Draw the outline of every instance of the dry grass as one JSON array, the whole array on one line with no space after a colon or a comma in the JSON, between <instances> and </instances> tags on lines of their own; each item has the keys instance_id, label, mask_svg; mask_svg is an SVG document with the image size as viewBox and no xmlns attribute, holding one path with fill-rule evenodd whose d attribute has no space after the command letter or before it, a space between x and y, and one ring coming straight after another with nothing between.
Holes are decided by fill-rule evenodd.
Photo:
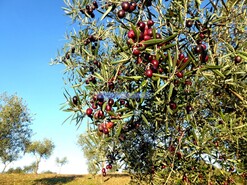
<instances>
[{"instance_id":1,"label":"dry grass","mask_svg":"<svg viewBox=\"0 0 247 185\"><path fill-rule=\"evenodd\" d=\"M91 175L68 175L46 174L37 174L39 175L31 174L0 174L0 185L59 185L63 184L70 185L126 185L130 182L130 177L126 174L109 174L105 177L102 178L100 174L94 177Z\"/></svg>"}]
</instances>

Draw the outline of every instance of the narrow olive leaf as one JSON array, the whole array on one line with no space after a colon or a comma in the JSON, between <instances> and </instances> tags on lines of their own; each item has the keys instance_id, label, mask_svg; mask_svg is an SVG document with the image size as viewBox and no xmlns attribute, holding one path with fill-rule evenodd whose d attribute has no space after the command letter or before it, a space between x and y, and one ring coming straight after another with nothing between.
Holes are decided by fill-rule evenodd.
<instances>
[{"instance_id":1,"label":"narrow olive leaf","mask_svg":"<svg viewBox=\"0 0 247 185\"><path fill-rule=\"evenodd\" d=\"M91 76L93 76L103 81L104 81L104 79L101 75L96 72L93 73L95 74Z\"/></svg>"},{"instance_id":2,"label":"narrow olive leaf","mask_svg":"<svg viewBox=\"0 0 247 185\"><path fill-rule=\"evenodd\" d=\"M231 89L229 89L231 93L235 95L236 97L242 101L245 99L239 94Z\"/></svg>"},{"instance_id":3,"label":"narrow olive leaf","mask_svg":"<svg viewBox=\"0 0 247 185\"><path fill-rule=\"evenodd\" d=\"M230 51L235 53L235 50L233 46L223 40L224 39L219 38L220 41L223 42Z\"/></svg>"},{"instance_id":4,"label":"narrow olive leaf","mask_svg":"<svg viewBox=\"0 0 247 185\"><path fill-rule=\"evenodd\" d=\"M112 10L113 6L110 6L105 12L102 16L100 20L101 22Z\"/></svg>"},{"instance_id":5,"label":"narrow olive leaf","mask_svg":"<svg viewBox=\"0 0 247 185\"><path fill-rule=\"evenodd\" d=\"M179 33L176 33L170 36L165 39L164 38L164 42L166 42L170 41L175 38L178 34Z\"/></svg>"},{"instance_id":6,"label":"narrow olive leaf","mask_svg":"<svg viewBox=\"0 0 247 185\"><path fill-rule=\"evenodd\" d=\"M233 128L234 129L240 129L244 127L247 127L247 124L243 124L245 125L241 125Z\"/></svg>"},{"instance_id":7,"label":"narrow olive leaf","mask_svg":"<svg viewBox=\"0 0 247 185\"><path fill-rule=\"evenodd\" d=\"M220 77L225 78L225 76L222 72L217 69L216 70L212 70L213 72L219 76L222 76Z\"/></svg>"},{"instance_id":8,"label":"narrow olive leaf","mask_svg":"<svg viewBox=\"0 0 247 185\"><path fill-rule=\"evenodd\" d=\"M125 58L129 58L129 56L125 53L127 52L121 52L119 53L123 58L127 59Z\"/></svg>"},{"instance_id":9,"label":"narrow olive leaf","mask_svg":"<svg viewBox=\"0 0 247 185\"><path fill-rule=\"evenodd\" d=\"M156 28L153 28L152 30L153 38L156 39Z\"/></svg>"},{"instance_id":10,"label":"narrow olive leaf","mask_svg":"<svg viewBox=\"0 0 247 185\"><path fill-rule=\"evenodd\" d=\"M121 76L118 78L122 79L135 80L139 80L143 78L142 76Z\"/></svg>"},{"instance_id":11,"label":"narrow olive leaf","mask_svg":"<svg viewBox=\"0 0 247 185\"><path fill-rule=\"evenodd\" d=\"M161 78L168 79L168 76L165 76L157 73L153 73L153 76L160 77Z\"/></svg>"},{"instance_id":12,"label":"narrow olive leaf","mask_svg":"<svg viewBox=\"0 0 247 185\"><path fill-rule=\"evenodd\" d=\"M221 69L222 67L223 66L211 65L205 65L204 67L207 69Z\"/></svg>"},{"instance_id":13,"label":"narrow olive leaf","mask_svg":"<svg viewBox=\"0 0 247 185\"><path fill-rule=\"evenodd\" d=\"M88 50L87 52L83 47L80 48L89 56L93 58L94 56L89 53L88 54Z\"/></svg>"},{"instance_id":14,"label":"narrow olive leaf","mask_svg":"<svg viewBox=\"0 0 247 185\"><path fill-rule=\"evenodd\" d=\"M240 54L247 57L247 52L241 51L237 51L237 54Z\"/></svg>"},{"instance_id":15,"label":"narrow olive leaf","mask_svg":"<svg viewBox=\"0 0 247 185\"><path fill-rule=\"evenodd\" d=\"M127 113L121 116L121 120L122 119L128 118L134 115L132 112L128 112L130 113Z\"/></svg>"},{"instance_id":16,"label":"narrow olive leaf","mask_svg":"<svg viewBox=\"0 0 247 185\"><path fill-rule=\"evenodd\" d=\"M111 62L111 64L116 64L129 62L130 60L130 58L126 58L124 59L123 59L116 61Z\"/></svg>"},{"instance_id":17,"label":"narrow olive leaf","mask_svg":"<svg viewBox=\"0 0 247 185\"><path fill-rule=\"evenodd\" d=\"M197 9L200 9L201 1L202 0L196 0L196 5Z\"/></svg>"},{"instance_id":18,"label":"narrow olive leaf","mask_svg":"<svg viewBox=\"0 0 247 185\"><path fill-rule=\"evenodd\" d=\"M228 9L232 9L234 6L239 0L230 0L232 1L227 1L227 6L230 8Z\"/></svg>"},{"instance_id":19,"label":"narrow olive leaf","mask_svg":"<svg viewBox=\"0 0 247 185\"><path fill-rule=\"evenodd\" d=\"M115 112L124 112L129 109L126 107L124 107L119 109Z\"/></svg>"},{"instance_id":20,"label":"narrow olive leaf","mask_svg":"<svg viewBox=\"0 0 247 185\"><path fill-rule=\"evenodd\" d=\"M131 28L134 32L137 39L137 42L139 42L140 31L136 29L136 26L131 23Z\"/></svg>"},{"instance_id":21,"label":"narrow olive leaf","mask_svg":"<svg viewBox=\"0 0 247 185\"><path fill-rule=\"evenodd\" d=\"M145 41L141 44L148 45L153 45L162 43L167 42L163 39L152 39Z\"/></svg>"},{"instance_id":22,"label":"narrow olive leaf","mask_svg":"<svg viewBox=\"0 0 247 185\"><path fill-rule=\"evenodd\" d=\"M76 70L81 77L83 77L84 76L82 71L80 67L80 69L77 68Z\"/></svg>"},{"instance_id":23,"label":"narrow olive leaf","mask_svg":"<svg viewBox=\"0 0 247 185\"><path fill-rule=\"evenodd\" d=\"M163 45L160 49L161 51L164 50L168 49L172 47L176 46L176 43L171 43L173 44Z\"/></svg>"},{"instance_id":24,"label":"narrow olive leaf","mask_svg":"<svg viewBox=\"0 0 247 185\"><path fill-rule=\"evenodd\" d=\"M73 112L74 110L75 109L68 108L63 110L65 112Z\"/></svg>"},{"instance_id":25,"label":"narrow olive leaf","mask_svg":"<svg viewBox=\"0 0 247 185\"><path fill-rule=\"evenodd\" d=\"M72 86L72 88L76 88L82 85L83 84L76 84Z\"/></svg>"},{"instance_id":26,"label":"narrow olive leaf","mask_svg":"<svg viewBox=\"0 0 247 185\"><path fill-rule=\"evenodd\" d=\"M197 67L196 63L196 59L192 52L187 48L186 47L187 53L188 55L195 67L196 65Z\"/></svg>"},{"instance_id":27,"label":"narrow olive leaf","mask_svg":"<svg viewBox=\"0 0 247 185\"><path fill-rule=\"evenodd\" d=\"M139 92L145 85L146 87L146 85L148 81L149 80L143 80L140 86L138 86L140 87L135 90L134 89L134 93Z\"/></svg>"},{"instance_id":28,"label":"narrow olive leaf","mask_svg":"<svg viewBox=\"0 0 247 185\"><path fill-rule=\"evenodd\" d=\"M107 104L108 104L107 100L106 103L105 101L102 107L102 109L104 112Z\"/></svg>"},{"instance_id":29,"label":"narrow olive leaf","mask_svg":"<svg viewBox=\"0 0 247 185\"><path fill-rule=\"evenodd\" d=\"M246 61L247 61L247 56L246 56L239 52L239 53L236 54L239 56Z\"/></svg>"},{"instance_id":30,"label":"narrow olive leaf","mask_svg":"<svg viewBox=\"0 0 247 185\"><path fill-rule=\"evenodd\" d=\"M101 74L102 74L104 79L109 79L107 66L103 63L101 65Z\"/></svg>"},{"instance_id":31,"label":"narrow olive leaf","mask_svg":"<svg viewBox=\"0 0 247 185\"><path fill-rule=\"evenodd\" d=\"M144 122L148 125L149 123L145 116L142 114L141 115L141 116Z\"/></svg>"},{"instance_id":32,"label":"narrow olive leaf","mask_svg":"<svg viewBox=\"0 0 247 185\"><path fill-rule=\"evenodd\" d=\"M169 83L168 81L167 83L166 83L157 90L154 94L154 97L156 95L166 87Z\"/></svg>"},{"instance_id":33,"label":"narrow olive leaf","mask_svg":"<svg viewBox=\"0 0 247 185\"><path fill-rule=\"evenodd\" d=\"M168 96L168 101L170 101L173 91L174 85L174 83L170 83L169 91Z\"/></svg>"},{"instance_id":34,"label":"narrow olive leaf","mask_svg":"<svg viewBox=\"0 0 247 185\"><path fill-rule=\"evenodd\" d=\"M173 67L173 64L170 50L168 50L167 54L168 58L168 62L169 68L171 71Z\"/></svg>"},{"instance_id":35,"label":"narrow olive leaf","mask_svg":"<svg viewBox=\"0 0 247 185\"><path fill-rule=\"evenodd\" d=\"M119 137L122 129L122 124L118 124L117 130L116 133L116 137Z\"/></svg>"},{"instance_id":36,"label":"narrow olive leaf","mask_svg":"<svg viewBox=\"0 0 247 185\"><path fill-rule=\"evenodd\" d=\"M62 123L62 125L69 120L72 116L72 114L66 118Z\"/></svg>"}]
</instances>

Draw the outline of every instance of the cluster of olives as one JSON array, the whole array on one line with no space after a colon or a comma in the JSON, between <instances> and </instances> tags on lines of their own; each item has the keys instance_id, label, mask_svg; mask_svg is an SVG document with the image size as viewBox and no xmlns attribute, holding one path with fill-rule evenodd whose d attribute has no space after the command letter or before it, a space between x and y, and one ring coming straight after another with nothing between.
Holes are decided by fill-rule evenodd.
<instances>
[{"instance_id":1,"label":"cluster of olives","mask_svg":"<svg viewBox=\"0 0 247 185\"><path fill-rule=\"evenodd\" d=\"M125 17L126 13L127 12L132 13L136 8L137 4L134 2L123 2L121 5L122 9L118 11L118 12L117 14L120 19Z\"/></svg>"},{"instance_id":2,"label":"cluster of olives","mask_svg":"<svg viewBox=\"0 0 247 185\"><path fill-rule=\"evenodd\" d=\"M85 9L80 9L81 13L85 14L85 13L91 16L92 19L93 17L94 19L95 15L93 11L98 8L98 4L95 0L92 4L93 5L86 5Z\"/></svg>"}]
</instances>

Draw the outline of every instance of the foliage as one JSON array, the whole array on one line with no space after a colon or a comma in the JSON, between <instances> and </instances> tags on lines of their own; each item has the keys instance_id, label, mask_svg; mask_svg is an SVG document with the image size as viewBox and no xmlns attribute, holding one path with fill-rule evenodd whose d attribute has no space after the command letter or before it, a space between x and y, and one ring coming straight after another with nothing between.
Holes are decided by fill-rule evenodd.
<instances>
[{"instance_id":1,"label":"foliage","mask_svg":"<svg viewBox=\"0 0 247 185\"><path fill-rule=\"evenodd\" d=\"M10 168L5 172L11 174L11 173L15 173L22 174L26 172L20 167L16 167L18 168Z\"/></svg>"},{"instance_id":2,"label":"foliage","mask_svg":"<svg viewBox=\"0 0 247 185\"><path fill-rule=\"evenodd\" d=\"M23 167L23 171L26 173L34 173L36 168L36 162L32 162L31 164Z\"/></svg>"},{"instance_id":3,"label":"foliage","mask_svg":"<svg viewBox=\"0 0 247 185\"><path fill-rule=\"evenodd\" d=\"M89 173L92 174L96 174L100 171L101 165L101 164L97 162L102 161L104 154L102 148L97 147L103 145L100 145L100 139L90 133L88 134L80 134L77 142L78 144L81 148L87 160L88 170Z\"/></svg>"},{"instance_id":4,"label":"foliage","mask_svg":"<svg viewBox=\"0 0 247 185\"><path fill-rule=\"evenodd\" d=\"M150 184L217 184L234 182L234 174L244 174L246 163L246 153L240 149L247 143L247 46L247 35L246 0L231 1L163 0L137 0L129 4L137 6L133 11L128 9L127 5L120 1L100 1L98 5L86 0L65 0L66 7L65 12L78 26L67 36L68 42L64 47L62 53L51 63L64 64L67 77L65 83L70 85L74 91L66 90L64 94L67 102L63 107L65 111L73 113L71 119L79 126L86 115L90 119L89 129L95 140L100 140L95 150L103 147L105 154L105 161L118 160L122 161L129 173L133 175L133 182L142 184L144 181ZM123 14L123 8L128 10Z\"/></svg>"},{"instance_id":5,"label":"foliage","mask_svg":"<svg viewBox=\"0 0 247 185\"><path fill-rule=\"evenodd\" d=\"M27 153L31 153L36 157L35 170L34 172L37 174L38 172L39 165L41 161L42 158L47 159L51 156L53 151L55 147L54 143L50 140L45 138L43 141L33 141L28 147L26 151Z\"/></svg>"},{"instance_id":6,"label":"foliage","mask_svg":"<svg viewBox=\"0 0 247 185\"><path fill-rule=\"evenodd\" d=\"M67 157L64 157L60 159L57 157L56 156L56 160L55 160L57 165L59 166L59 175L62 167L63 166L68 163L68 161Z\"/></svg>"},{"instance_id":7,"label":"foliage","mask_svg":"<svg viewBox=\"0 0 247 185\"><path fill-rule=\"evenodd\" d=\"M93 133L89 131L89 132L79 135L78 142L77 141L78 144L81 148L87 160L88 170L89 173L94 175L98 173L104 166L105 165L109 165L113 166L108 170L111 172L115 172L119 170L121 165L116 161L112 160L107 161L107 163L106 164L104 160L105 158L105 152L104 152L107 147L107 143L103 140L96 136L97 133Z\"/></svg>"},{"instance_id":8,"label":"foliage","mask_svg":"<svg viewBox=\"0 0 247 185\"><path fill-rule=\"evenodd\" d=\"M4 165L3 171L5 170L8 164L16 160L20 157L22 152L24 152L26 147L30 141L32 130L30 129L30 125L32 120L27 107L21 98L15 95L10 95L10 96L5 93L0 94L0 159Z\"/></svg>"},{"instance_id":9,"label":"foliage","mask_svg":"<svg viewBox=\"0 0 247 185\"><path fill-rule=\"evenodd\" d=\"M34 162L29 165L22 167L24 168L18 167L14 168L10 168L5 172L9 174L15 173L22 174L34 173L32 172L34 172L36 167L36 163Z\"/></svg>"}]
</instances>

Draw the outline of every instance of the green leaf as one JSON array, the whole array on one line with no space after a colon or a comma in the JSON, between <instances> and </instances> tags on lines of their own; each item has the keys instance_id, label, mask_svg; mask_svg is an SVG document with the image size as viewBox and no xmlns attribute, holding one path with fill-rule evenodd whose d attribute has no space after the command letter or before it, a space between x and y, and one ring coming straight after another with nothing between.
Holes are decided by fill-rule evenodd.
<instances>
[{"instance_id":1,"label":"green leaf","mask_svg":"<svg viewBox=\"0 0 247 185\"><path fill-rule=\"evenodd\" d=\"M246 61L247 61L247 56L243 55L246 54L247 53L242 52L238 52L237 55L239 56ZM243 54L243 53L244 53L244 54Z\"/></svg>"},{"instance_id":2,"label":"green leaf","mask_svg":"<svg viewBox=\"0 0 247 185\"><path fill-rule=\"evenodd\" d=\"M134 32L137 39L137 42L139 42L140 31L136 29L136 26L132 24L131 23L131 28Z\"/></svg>"},{"instance_id":3,"label":"green leaf","mask_svg":"<svg viewBox=\"0 0 247 185\"><path fill-rule=\"evenodd\" d=\"M157 94L166 87L169 83L168 81L167 83L166 83L157 90L154 94L154 96Z\"/></svg>"},{"instance_id":4,"label":"green leaf","mask_svg":"<svg viewBox=\"0 0 247 185\"><path fill-rule=\"evenodd\" d=\"M139 80L143 78L142 76L120 76L119 78L131 80Z\"/></svg>"},{"instance_id":5,"label":"green leaf","mask_svg":"<svg viewBox=\"0 0 247 185\"><path fill-rule=\"evenodd\" d=\"M163 42L167 42L175 38L178 34L179 33L176 33L170 36L163 40L165 41Z\"/></svg>"},{"instance_id":6,"label":"green leaf","mask_svg":"<svg viewBox=\"0 0 247 185\"><path fill-rule=\"evenodd\" d=\"M176 43L171 43L173 44L164 45L159 49L161 50L165 50L170 48L176 46Z\"/></svg>"},{"instance_id":7,"label":"green leaf","mask_svg":"<svg viewBox=\"0 0 247 185\"><path fill-rule=\"evenodd\" d=\"M129 62L130 58L126 58L124 59L123 59L116 61L111 62L111 64L117 64L122 63Z\"/></svg>"},{"instance_id":8,"label":"green leaf","mask_svg":"<svg viewBox=\"0 0 247 185\"><path fill-rule=\"evenodd\" d=\"M93 76L103 81L104 81L104 79L101 75L96 72L95 72Z\"/></svg>"},{"instance_id":9,"label":"green leaf","mask_svg":"<svg viewBox=\"0 0 247 185\"><path fill-rule=\"evenodd\" d=\"M172 95L174 86L174 83L170 83L169 91L168 96L168 100L169 102Z\"/></svg>"},{"instance_id":10,"label":"green leaf","mask_svg":"<svg viewBox=\"0 0 247 185\"><path fill-rule=\"evenodd\" d=\"M201 0L196 0L196 5L197 9L200 9Z\"/></svg>"},{"instance_id":11,"label":"green leaf","mask_svg":"<svg viewBox=\"0 0 247 185\"><path fill-rule=\"evenodd\" d=\"M170 50L169 49L167 53L168 57L168 62L169 68L171 71L173 67L173 63Z\"/></svg>"},{"instance_id":12,"label":"green leaf","mask_svg":"<svg viewBox=\"0 0 247 185\"><path fill-rule=\"evenodd\" d=\"M143 44L146 45L153 45L163 43L166 41L163 39L149 39L151 40L144 41Z\"/></svg>"},{"instance_id":13,"label":"green leaf","mask_svg":"<svg viewBox=\"0 0 247 185\"><path fill-rule=\"evenodd\" d=\"M207 69L221 69L222 67L223 66L211 65L205 65L204 67Z\"/></svg>"},{"instance_id":14,"label":"green leaf","mask_svg":"<svg viewBox=\"0 0 247 185\"><path fill-rule=\"evenodd\" d=\"M191 51L187 48L186 47L187 53L188 55L195 67L196 65L197 67L196 63L196 61L195 57Z\"/></svg>"},{"instance_id":15,"label":"green leaf","mask_svg":"<svg viewBox=\"0 0 247 185\"><path fill-rule=\"evenodd\" d=\"M133 114L134 113L131 112L127 113L121 116L122 119L127 118L133 116Z\"/></svg>"},{"instance_id":16,"label":"green leaf","mask_svg":"<svg viewBox=\"0 0 247 185\"><path fill-rule=\"evenodd\" d=\"M118 124L118 127L116 132L116 136L119 137L122 129L122 124Z\"/></svg>"},{"instance_id":17,"label":"green leaf","mask_svg":"<svg viewBox=\"0 0 247 185\"><path fill-rule=\"evenodd\" d=\"M143 80L145 81L142 81L141 85L134 91L134 93L139 92L145 85L146 87L146 85L148 81L147 80Z\"/></svg>"},{"instance_id":18,"label":"green leaf","mask_svg":"<svg viewBox=\"0 0 247 185\"><path fill-rule=\"evenodd\" d=\"M168 76L165 76L157 73L153 73L153 76L160 77L161 78L168 79Z\"/></svg>"},{"instance_id":19,"label":"green leaf","mask_svg":"<svg viewBox=\"0 0 247 185\"><path fill-rule=\"evenodd\" d=\"M105 102L104 103L102 107L102 109L104 112L107 104L108 104L107 101Z\"/></svg>"},{"instance_id":20,"label":"green leaf","mask_svg":"<svg viewBox=\"0 0 247 185\"><path fill-rule=\"evenodd\" d=\"M101 22L112 10L113 6L110 6L102 16L100 20Z\"/></svg>"},{"instance_id":21,"label":"green leaf","mask_svg":"<svg viewBox=\"0 0 247 185\"><path fill-rule=\"evenodd\" d=\"M219 76L222 76L220 77L225 78L224 74L222 73L220 72L222 71L216 70L212 70L213 72Z\"/></svg>"},{"instance_id":22,"label":"green leaf","mask_svg":"<svg viewBox=\"0 0 247 185\"><path fill-rule=\"evenodd\" d=\"M148 125L149 123L145 116L142 114L141 116L144 122Z\"/></svg>"},{"instance_id":23,"label":"green leaf","mask_svg":"<svg viewBox=\"0 0 247 185\"><path fill-rule=\"evenodd\" d=\"M240 54L246 57L247 57L247 52L241 51L237 51L237 54Z\"/></svg>"},{"instance_id":24,"label":"green leaf","mask_svg":"<svg viewBox=\"0 0 247 185\"><path fill-rule=\"evenodd\" d=\"M129 109L125 107L120 109L119 109L115 112L124 112Z\"/></svg>"}]
</instances>

